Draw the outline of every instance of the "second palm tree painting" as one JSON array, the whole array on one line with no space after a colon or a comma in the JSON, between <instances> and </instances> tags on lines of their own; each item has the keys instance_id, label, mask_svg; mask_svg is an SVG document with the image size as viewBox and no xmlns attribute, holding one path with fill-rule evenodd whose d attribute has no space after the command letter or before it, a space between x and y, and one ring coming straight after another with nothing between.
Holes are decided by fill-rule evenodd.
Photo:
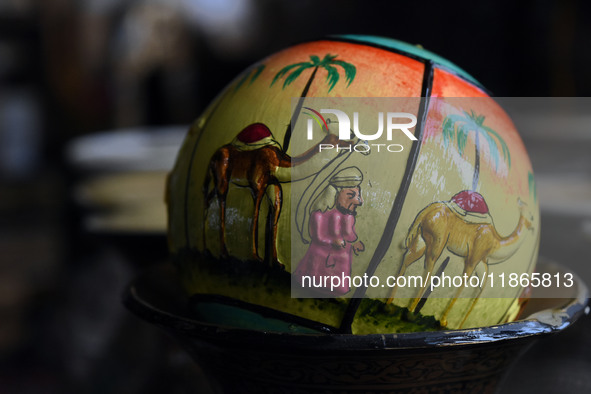
<instances>
[{"instance_id":1,"label":"second palm tree painting","mask_svg":"<svg viewBox=\"0 0 591 394\"><path fill-rule=\"evenodd\" d=\"M501 149L504 160L510 168L511 162L511 158L508 146L500 135L489 126L484 125L485 115L476 115L473 110L469 113L464 111L464 115L448 115L445 119L442 125L442 131L446 147L453 142L455 136L456 147L460 155L464 155L468 137L472 136L474 140L474 172L471 190L476 191L478 186L480 168L481 146L481 141L486 142L489 150L488 160L492 162L496 171L499 167L499 148Z\"/></svg>"}]
</instances>

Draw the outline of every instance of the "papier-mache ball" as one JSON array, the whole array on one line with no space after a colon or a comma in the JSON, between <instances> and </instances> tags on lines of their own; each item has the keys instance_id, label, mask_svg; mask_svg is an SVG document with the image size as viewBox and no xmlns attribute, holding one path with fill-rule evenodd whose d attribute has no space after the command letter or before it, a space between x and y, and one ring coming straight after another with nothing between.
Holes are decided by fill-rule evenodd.
<instances>
[{"instance_id":1,"label":"papier-mache ball","mask_svg":"<svg viewBox=\"0 0 591 394\"><path fill-rule=\"evenodd\" d=\"M526 284L514 278L534 273L540 234L539 207L532 167L524 146L509 116L476 79L449 61L417 46L382 37L343 35L292 46L259 61L234 79L191 126L167 182L170 251L191 309L197 318L214 325L293 333L389 333L484 326L511 321L518 316Z\"/></svg>"}]
</instances>

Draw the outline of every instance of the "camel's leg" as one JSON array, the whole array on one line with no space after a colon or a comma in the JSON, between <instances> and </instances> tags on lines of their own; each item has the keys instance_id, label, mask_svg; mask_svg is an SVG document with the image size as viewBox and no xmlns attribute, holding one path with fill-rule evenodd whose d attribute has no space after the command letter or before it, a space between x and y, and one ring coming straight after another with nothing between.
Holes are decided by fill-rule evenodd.
<instances>
[{"instance_id":1,"label":"camel's leg","mask_svg":"<svg viewBox=\"0 0 591 394\"><path fill-rule=\"evenodd\" d=\"M471 305L466 313L459 326L459 328L462 328L467 318L474 308L475 304L479 300L482 293L488 281L488 271L489 273L488 261L483 261L485 268L484 282L481 285L480 290L478 294L474 299L471 304Z\"/></svg>"},{"instance_id":2,"label":"camel's leg","mask_svg":"<svg viewBox=\"0 0 591 394\"><path fill-rule=\"evenodd\" d=\"M252 236L251 251L253 260L262 261L258 254L258 236L259 216L261 203L263 199L265 192L266 187L261 185L250 185L253 192L254 204L254 211L251 229L251 238Z\"/></svg>"},{"instance_id":3,"label":"camel's leg","mask_svg":"<svg viewBox=\"0 0 591 394\"><path fill-rule=\"evenodd\" d=\"M276 243L278 222L282 205L282 189L280 184L273 184L273 195L272 208L268 215L268 221L267 230L265 236L266 245L265 246L265 260L271 265L284 266L278 260Z\"/></svg>"},{"instance_id":4,"label":"camel's leg","mask_svg":"<svg viewBox=\"0 0 591 394\"><path fill-rule=\"evenodd\" d=\"M418 260L424 255L425 251L425 246L424 242L418 240L421 237L417 237L413 243L405 253L401 267L397 275L397 277L404 275L407 268L412 264ZM387 301L387 305L391 303L395 297L398 287L394 286L391 292Z\"/></svg>"},{"instance_id":5,"label":"camel's leg","mask_svg":"<svg viewBox=\"0 0 591 394\"><path fill-rule=\"evenodd\" d=\"M228 192L218 195L220 207L220 243L221 257L226 259L229 255L226 244L225 227L226 200L227 193Z\"/></svg>"},{"instance_id":6,"label":"camel's leg","mask_svg":"<svg viewBox=\"0 0 591 394\"><path fill-rule=\"evenodd\" d=\"M440 324L445 327L447 324L447 317L451 309L454 305L465 287L465 283L463 282L462 286L457 289L455 294L446 307L440 319ZM466 275L465 276L466 278L470 278L478 262L478 259L475 263L474 260L469 258L470 256L465 259L465 264L462 276Z\"/></svg>"},{"instance_id":7,"label":"camel's leg","mask_svg":"<svg viewBox=\"0 0 591 394\"><path fill-rule=\"evenodd\" d=\"M223 167L225 168L219 169L219 174L215 177L214 182L216 186L216 194L219 202L220 208L220 254L222 258L227 258L229 255L226 244L226 238L225 234L226 230L225 222L226 210L226 200L229 187L229 179L228 174L227 167Z\"/></svg>"},{"instance_id":8,"label":"camel's leg","mask_svg":"<svg viewBox=\"0 0 591 394\"><path fill-rule=\"evenodd\" d=\"M206 227L207 219L207 214L212 200L215 194L215 188L216 190L215 183L212 190L209 189L212 177L212 172L211 167L209 167L203 184L203 190L202 188L204 200L203 207L203 223L204 223L202 235L203 249L204 251L207 250L207 243L206 239L207 231Z\"/></svg>"},{"instance_id":9,"label":"camel's leg","mask_svg":"<svg viewBox=\"0 0 591 394\"><path fill-rule=\"evenodd\" d=\"M441 255L446 245L447 239L440 236L434 236L426 232L423 236L426 245L424 269L422 276L422 287L419 291L409 307L409 311L413 312L420 301L428 286L427 281L429 277L433 273L435 264Z\"/></svg>"}]
</instances>

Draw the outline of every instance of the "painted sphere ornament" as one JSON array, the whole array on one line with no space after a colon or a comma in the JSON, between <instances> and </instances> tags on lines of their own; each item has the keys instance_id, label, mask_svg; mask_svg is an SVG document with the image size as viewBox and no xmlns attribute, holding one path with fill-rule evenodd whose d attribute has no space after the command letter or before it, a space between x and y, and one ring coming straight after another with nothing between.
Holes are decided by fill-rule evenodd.
<instances>
[{"instance_id":1,"label":"painted sphere ornament","mask_svg":"<svg viewBox=\"0 0 591 394\"><path fill-rule=\"evenodd\" d=\"M305 333L322 332L365 334L463 328L492 325L515 319L520 309L521 284L511 278L534 271L540 235L539 209L531 164L523 144L509 117L474 78L448 61L422 48L387 38L343 35L296 45L265 58L239 75L191 126L167 183L170 249L191 306L200 319L216 324L261 330ZM367 109L374 109L372 123L364 117ZM377 109L390 99L390 109ZM347 110L335 111L342 103Z\"/></svg>"}]
</instances>

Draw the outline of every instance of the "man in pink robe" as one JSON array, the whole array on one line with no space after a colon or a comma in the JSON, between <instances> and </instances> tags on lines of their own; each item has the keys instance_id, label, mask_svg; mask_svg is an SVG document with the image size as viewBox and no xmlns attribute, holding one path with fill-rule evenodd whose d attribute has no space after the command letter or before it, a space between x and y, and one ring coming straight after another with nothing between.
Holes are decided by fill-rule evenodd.
<instances>
[{"instance_id":1,"label":"man in pink robe","mask_svg":"<svg viewBox=\"0 0 591 394\"><path fill-rule=\"evenodd\" d=\"M298 265L294 273L295 278L301 285L303 276L315 277L312 283L319 283L326 276L350 277L353 253L357 254L365 249L364 244L359 240L355 230L355 224L356 208L363 203L359 186L362 180L362 173L355 167L349 167L339 172L330 179L328 188L333 188L335 196L333 206L311 212L309 223L309 230L311 238L311 243L305 255ZM314 288L317 290L337 296L345 294L350 290L348 281L341 281L340 286L334 287L331 292L330 287Z\"/></svg>"}]
</instances>

